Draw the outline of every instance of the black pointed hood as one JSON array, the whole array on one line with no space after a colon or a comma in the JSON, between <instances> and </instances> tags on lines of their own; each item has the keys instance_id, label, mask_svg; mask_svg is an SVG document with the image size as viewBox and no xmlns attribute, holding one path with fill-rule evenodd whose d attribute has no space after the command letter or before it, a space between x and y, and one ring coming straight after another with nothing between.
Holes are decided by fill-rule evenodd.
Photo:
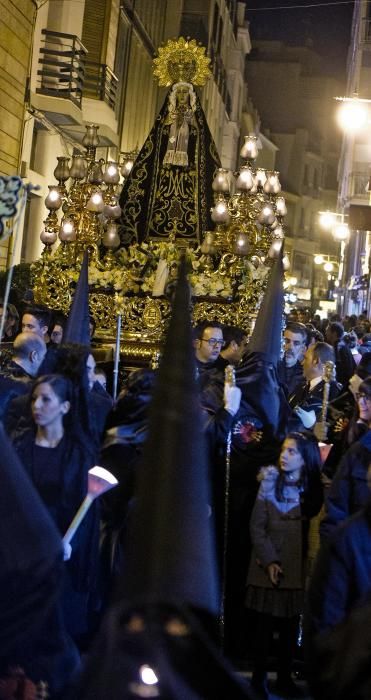
<instances>
[{"instance_id":1,"label":"black pointed hood","mask_svg":"<svg viewBox=\"0 0 371 700\"><path fill-rule=\"evenodd\" d=\"M90 345L89 319L89 303L88 262L88 251L85 250L79 278L68 317L63 337L63 343L78 343L86 345Z\"/></svg>"},{"instance_id":2,"label":"black pointed hood","mask_svg":"<svg viewBox=\"0 0 371 700\"><path fill-rule=\"evenodd\" d=\"M249 463L259 465L271 463L276 459L279 449L279 445L286 431L289 408L278 378L277 367L280 356L282 339L284 300L283 285L283 253L282 249L271 270L265 294L260 307L244 361L236 371L236 380L242 391L242 398L238 421L235 424L233 434L233 445L235 450L249 455ZM253 437L257 430L261 435L261 439L258 443Z\"/></svg>"},{"instance_id":3,"label":"black pointed hood","mask_svg":"<svg viewBox=\"0 0 371 700\"><path fill-rule=\"evenodd\" d=\"M238 700L251 697L247 686L231 669L205 632L202 622L209 623L209 612L215 618L219 604L214 545L208 513L209 495L208 473L203 442L189 312L190 297L183 260L176 290L172 316L151 409L149 435L138 479L136 503L133 508L123 571L116 595L116 603L111 607L81 679L74 690L71 700L104 700L108 688L112 700L124 700L135 697L157 697L163 700ZM150 688L142 679L143 669L154 671L156 679Z\"/></svg>"},{"instance_id":4,"label":"black pointed hood","mask_svg":"<svg viewBox=\"0 0 371 700\"><path fill-rule=\"evenodd\" d=\"M204 609L214 614L218 612L218 592L213 534L208 514L210 501L208 468L201 422L189 309L190 295L183 259L175 295L171 320L151 407L149 435L138 480L137 499L129 541L122 596L129 601L186 604Z\"/></svg>"},{"instance_id":5,"label":"black pointed hood","mask_svg":"<svg viewBox=\"0 0 371 700\"><path fill-rule=\"evenodd\" d=\"M283 287L284 275L282 258L283 256L283 246L280 253L271 270L266 290L261 305L259 309L254 328L248 347L248 353L263 353L266 360L276 364L280 358L282 338L284 299L284 292Z\"/></svg>"}]
</instances>

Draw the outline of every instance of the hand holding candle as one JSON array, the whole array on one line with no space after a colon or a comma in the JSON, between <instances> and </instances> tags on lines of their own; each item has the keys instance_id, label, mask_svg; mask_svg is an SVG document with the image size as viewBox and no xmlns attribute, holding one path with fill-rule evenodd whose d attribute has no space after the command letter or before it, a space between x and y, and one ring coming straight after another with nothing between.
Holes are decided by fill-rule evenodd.
<instances>
[{"instance_id":1,"label":"hand holding candle","mask_svg":"<svg viewBox=\"0 0 371 700\"><path fill-rule=\"evenodd\" d=\"M107 470L99 466L94 466L88 473L88 490L87 494L64 536L63 541L64 545L69 544L71 541L94 500L104 493L118 485L117 479Z\"/></svg>"}]
</instances>

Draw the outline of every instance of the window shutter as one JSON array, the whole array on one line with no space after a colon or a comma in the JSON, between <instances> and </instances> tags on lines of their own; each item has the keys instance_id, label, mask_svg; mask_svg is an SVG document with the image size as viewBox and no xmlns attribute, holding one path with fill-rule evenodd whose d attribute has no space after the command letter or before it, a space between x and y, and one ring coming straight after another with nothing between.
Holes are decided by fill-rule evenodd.
<instances>
[{"instance_id":1,"label":"window shutter","mask_svg":"<svg viewBox=\"0 0 371 700\"><path fill-rule=\"evenodd\" d=\"M88 51L88 62L105 63L106 45L108 32L110 3L106 0L85 0L85 4L82 37L82 42ZM102 32L102 26L104 29Z\"/></svg>"}]
</instances>

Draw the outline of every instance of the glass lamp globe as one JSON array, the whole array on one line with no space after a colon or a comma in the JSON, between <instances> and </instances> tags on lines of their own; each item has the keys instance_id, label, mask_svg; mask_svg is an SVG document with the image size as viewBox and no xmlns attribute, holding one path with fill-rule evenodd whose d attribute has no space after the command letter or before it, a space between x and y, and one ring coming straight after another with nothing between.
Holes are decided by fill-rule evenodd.
<instances>
[{"instance_id":1,"label":"glass lamp globe","mask_svg":"<svg viewBox=\"0 0 371 700\"><path fill-rule=\"evenodd\" d=\"M50 210L55 210L59 209L62 203L62 199L60 194L58 190L54 187L50 186L52 187L49 187L49 192L46 198L45 199L45 206Z\"/></svg>"},{"instance_id":2,"label":"glass lamp globe","mask_svg":"<svg viewBox=\"0 0 371 700\"><path fill-rule=\"evenodd\" d=\"M230 216L226 202L220 201L212 208L211 215L211 219L216 223L223 223L227 224L230 220Z\"/></svg>"},{"instance_id":3,"label":"glass lamp globe","mask_svg":"<svg viewBox=\"0 0 371 700\"><path fill-rule=\"evenodd\" d=\"M253 174L251 170L248 166L242 166L236 181L236 188L241 191L250 191L254 184L254 178Z\"/></svg>"},{"instance_id":4,"label":"glass lamp globe","mask_svg":"<svg viewBox=\"0 0 371 700\"><path fill-rule=\"evenodd\" d=\"M40 233L40 238L41 242L45 245L51 245L55 243L57 239L57 232L55 231L45 230L45 229Z\"/></svg>"},{"instance_id":5,"label":"glass lamp globe","mask_svg":"<svg viewBox=\"0 0 371 700\"><path fill-rule=\"evenodd\" d=\"M76 240L76 233L74 223L72 219L64 219L61 224L59 235L60 240L64 242L71 242Z\"/></svg>"},{"instance_id":6,"label":"glass lamp globe","mask_svg":"<svg viewBox=\"0 0 371 700\"><path fill-rule=\"evenodd\" d=\"M229 192L230 187L229 183L228 170L221 168L219 168L216 174L212 183L212 188L214 192Z\"/></svg>"},{"instance_id":7,"label":"glass lamp globe","mask_svg":"<svg viewBox=\"0 0 371 700\"><path fill-rule=\"evenodd\" d=\"M249 160L253 160L257 157L258 153L257 137L254 135L248 135L244 137L244 143L241 149L240 154L242 158Z\"/></svg>"},{"instance_id":8,"label":"glass lamp globe","mask_svg":"<svg viewBox=\"0 0 371 700\"><path fill-rule=\"evenodd\" d=\"M93 193L87 203L86 207L87 207L88 211L96 213L100 213L103 212L104 208L104 203L102 193L99 191Z\"/></svg>"}]
</instances>

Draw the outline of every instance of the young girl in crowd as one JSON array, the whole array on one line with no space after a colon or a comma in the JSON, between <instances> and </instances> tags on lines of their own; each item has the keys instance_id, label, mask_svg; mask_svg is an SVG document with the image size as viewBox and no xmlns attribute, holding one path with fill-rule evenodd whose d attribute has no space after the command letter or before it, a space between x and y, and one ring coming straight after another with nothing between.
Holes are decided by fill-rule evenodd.
<instances>
[{"instance_id":1,"label":"young girl in crowd","mask_svg":"<svg viewBox=\"0 0 371 700\"><path fill-rule=\"evenodd\" d=\"M277 680L277 692L285 697L297 697L298 689L291 677L292 660L297 635L299 616L303 609L304 583L305 576L304 563L310 518L318 513L322 504L322 489L320 475L321 460L317 440L311 433L292 432L288 434L282 446L278 466L270 466L261 470L261 484L253 511L250 526L253 550L247 581L246 606L255 612L256 630L254 637L254 663L252 683L260 698L269 698L266 682L268 658L273 631L277 626L279 634Z\"/></svg>"}]
</instances>

